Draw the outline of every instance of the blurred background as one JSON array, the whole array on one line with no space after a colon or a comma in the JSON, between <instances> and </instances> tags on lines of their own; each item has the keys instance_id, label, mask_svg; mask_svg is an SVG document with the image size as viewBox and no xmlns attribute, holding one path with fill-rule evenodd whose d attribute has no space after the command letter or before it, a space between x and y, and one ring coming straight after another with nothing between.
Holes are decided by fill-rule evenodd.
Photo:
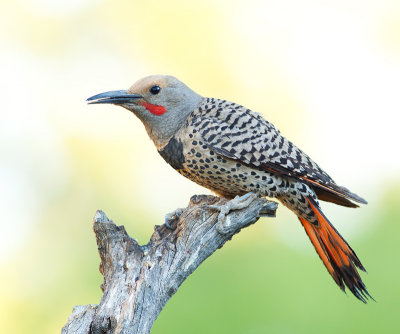
<instances>
[{"instance_id":1,"label":"blurred background","mask_svg":"<svg viewBox=\"0 0 400 334\"><path fill-rule=\"evenodd\" d=\"M187 1L85 0L17 0L0 2L0 226L0 333L54 333L60 331L75 305L100 302L102 277L98 270L99 260L91 222L96 209L100 209L142 243L147 243L155 224L162 224L164 214L187 204L192 194L210 193L180 176L158 156L141 123L125 109L106 105L86 106L85 98L101 92L128 88L137 79L150 74L174 74L200 94L235 101L261 113L315 160L337 181L368 200L368 205L356 210L323 204L323 210L358 254L369 273L361 275L376 301L365 305L339 290L324 268L296 217L280 205L276 219L266 219L243 231L209 259L185 282L163 310L151 333L399 333L400 157L399 153L400 3L396 0L275 1L255 0L238 1L220 0Z\"/></svg>"}]
</instances>

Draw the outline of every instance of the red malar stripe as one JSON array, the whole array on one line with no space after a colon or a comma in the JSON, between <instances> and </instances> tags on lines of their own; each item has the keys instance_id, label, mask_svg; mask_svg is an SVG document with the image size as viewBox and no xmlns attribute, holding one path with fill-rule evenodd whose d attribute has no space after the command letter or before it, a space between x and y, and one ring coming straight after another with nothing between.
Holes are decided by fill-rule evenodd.
<instances>
[{"instance_id":1,"label":"red malar stripe","mask_svg":"<svg viewBox=\"0 0 400 334\"><path fill-rule=\"evenodd\" d=\"M151 104L145 101L141 102L141 103L143 107L144 106L148 111L157 116L160 116L164 114L167 110L164 106L157 105Z\"/></svg>"}]
</instances>

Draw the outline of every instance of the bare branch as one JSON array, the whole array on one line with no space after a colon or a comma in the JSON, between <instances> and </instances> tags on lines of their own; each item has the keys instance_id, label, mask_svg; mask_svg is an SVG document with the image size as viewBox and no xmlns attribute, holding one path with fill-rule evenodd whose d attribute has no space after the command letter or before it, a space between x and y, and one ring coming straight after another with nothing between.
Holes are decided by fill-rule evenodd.
<instances>
[{"instance_id":1,"label":"bare branch","mask_svg":"<svg viewBox=\"0 0 400 334\"><path fill-rule=\"evenodd\" d=\"M101 260L100 271L104 278L102 286L103 296L99 305L76 306L62 330L62 334L105 333L149 333L155 320L167 302L187 277L205 260L243 228L256 222L260 215L274 217L277 204L251 194L246 196L229 201L213 196L193 196L187 208L185 208L179 217L170 222L174 230L168 229L165 225L157 226L148 244L140 246L136 240L128 236L123 226L117 226L101 211L97 211L94 220L94 230Z\"/></svg>"}]
</instances>

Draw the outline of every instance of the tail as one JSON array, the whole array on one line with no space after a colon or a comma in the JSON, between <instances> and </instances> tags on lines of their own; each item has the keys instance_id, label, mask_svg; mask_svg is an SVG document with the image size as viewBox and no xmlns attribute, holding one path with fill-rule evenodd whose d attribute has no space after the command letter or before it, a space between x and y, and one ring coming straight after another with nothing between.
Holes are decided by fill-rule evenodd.
<instances>
[{"instance_id":1,"label":"tail","mask_svg":"<svg viewBox=\"0 0 400 334\"><path fill-rule=\"evenodd\" d=\"M318 221L318 225L311 223L305 219L300 217L299 218L307 234L328 271L340 288L344 291L346 285L353 295L366 304L368 297L373 299L367 290L356 268L357 267L363 271L366 271L355 253L339 233L330 223L321 210L318 205L310 196L306 198L317 217Z\"/></svg>"}]
</instances>

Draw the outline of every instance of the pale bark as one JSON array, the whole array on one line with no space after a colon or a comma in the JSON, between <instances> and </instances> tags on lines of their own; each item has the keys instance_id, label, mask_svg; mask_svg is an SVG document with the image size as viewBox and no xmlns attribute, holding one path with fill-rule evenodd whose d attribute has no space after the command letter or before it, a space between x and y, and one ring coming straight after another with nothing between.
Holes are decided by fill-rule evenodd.
<instances>
[{"instance_id":1,"label":"pale bark","mask_svg":"<svg viewBox=\"0 0 400 334\"><path fill-rule=\"evenodd\" d=\"M136 240L128 236L123 226L117 226L101 211L96 212L93 226L101 260L100 271L104 278L102 287L103 295L99 305L76 306L62 330L62 334L105 333L121 333L144 334L149 333L155 320L167 302L187 277L205 260L243 228L256 222L260 215L274 217L277 204L253 195L242 205L234 205L227 211L227 200L212 196L192 196L188 206L179 217L169 222L174 229L169 229L165 225L157 226L148 244L140 246ZM224 216L209 205L225 206Z\"/></svg>"}]
</instances>

